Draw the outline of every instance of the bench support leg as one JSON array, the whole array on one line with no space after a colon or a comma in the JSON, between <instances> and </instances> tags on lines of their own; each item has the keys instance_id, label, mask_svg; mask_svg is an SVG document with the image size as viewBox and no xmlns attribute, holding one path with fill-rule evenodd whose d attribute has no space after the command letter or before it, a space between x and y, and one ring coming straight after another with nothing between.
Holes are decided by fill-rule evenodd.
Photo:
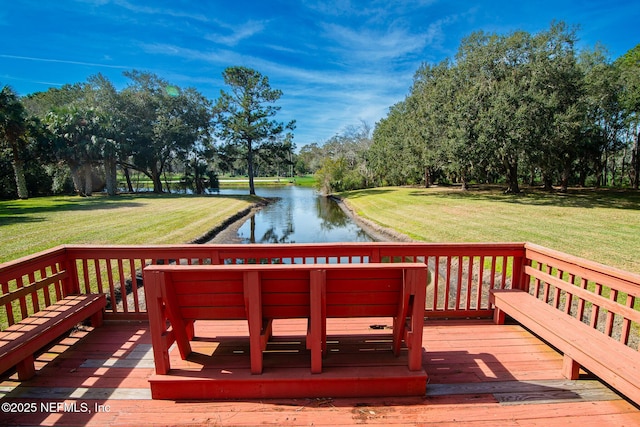
<instances>
[{"instance_id":1,"label":"bench support leg","mask_svg":"<svg viewBox=\"0 0 640 427\"><path fill-rule=\"evenodd\" d=\"M566 378L572 380L577 380L579 377L580 365L573 360L573 359L569 357L565 354L563 357L562 375Z\"/></svg>"},{"instance_id":2,"label":"bench support leg","mask_svg":"<svg viewBox=\"0 0 640 427\"><path fill-rule=\"evenodd\" d=\"M410 289L411 297L409 298L410 310L410 329L406 331L406 341L408 349L408 366L410 371L418 371L422 369L422 344L425 308L427 275L427 269L422 270L413 270L405 272L406 284Z\"/></svg>"},{"instance_id":3,"label":"bench support leg","mask_svg":"<svg viewBox=\"0 0 640 427\"><path fill-rule=\"evenodd\" d=\"M31 378L35 375L35 371L34 356L30 354L29 356L17 364L16 367L19 381L24 381Z\"/></svg>"},{"instance_id":4,"label":"bench support leg","mask_svg":"<svg viewBox=\"0 0 640 427\"><path fill-rule=\"evenodd\" d=\"M95 328L102 326L103 322L103 310L100 310L94 314L90 317L91 326Z\"/></svg>"},{"instance_id":5,"label":"bench support leg","mask_svg":"<svg viewBox=\"0 0 640 427\"><path fill-rule=\"evenodd\" d=\"M163 285L163 276L157 272L145 273L144 279L147 286L145 289L145 294L147 309L149 317L149 328L152 340L152 344L154 355L154 359L156 374L163 375L167 374L170 369L170 362L168 350L174 340L169 340L163 303L161 285Z\"/></svg>"},{"instance_id":6,"label":"bench support leg","mask_svg":"<svg viewBox=\"0 0 640 427\"><path fill-rule=\"evenodd\" d=\"M311 298L309 330L307 334L307 347L311 352L311 372L315 374L322 372L322 357L326 350L326 270L315 270L310 272L310 292Z\"/></svg>"},{"instance_id":7,"label":"bench support leg","mask_svg":"<svg viewBox=\"0 0 640 427\"><path fill-rule=\"evenodd\" d=\"M493 319L495 324L500 325L501 325L505 324L506 318L505 312L497 307L495 307L494 310L494 315Z\"/></svg>"},{"instance_id":8,"label":"bench support leg","mask_svg":"<svg viewBox=\"0 0 640 427\"><path fill-rule=\"evenodd\" d=\"M263 325L261 287L260 277L259 272L244 272L244 294L246 314L248 322L250 349L251 373L255 375L262 374L263 368Z\"/></svg>"}]
</instances>

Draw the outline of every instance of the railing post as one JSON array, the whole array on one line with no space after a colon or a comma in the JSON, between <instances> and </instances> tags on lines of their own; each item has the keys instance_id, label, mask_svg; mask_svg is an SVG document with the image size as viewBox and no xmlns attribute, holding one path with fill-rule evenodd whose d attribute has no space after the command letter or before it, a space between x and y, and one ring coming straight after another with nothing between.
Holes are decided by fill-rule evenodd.
<instances>
[{"instance_id":1,"label":"railing post","mask_svg":"<svg viewBox=\"0 0 640 427\"><path fill-rule=\"evenodd\" d=\"M372 263L380 263L381 261L380 247L374 247L371 253L370 260L368 260Z\"/></svg>"},{"instance_id":2,"label":"railing post","mask_svg":"<svg viewBox=\"0 0 640 427\"><path fill-rule=\"evenodd\" d=\"M70 295L75 295L80 294L80 288L79 284L78 275L77 263L75 259L71 259L67 250L65 248L64 253L64 259L63 264L64 268L68 273L65 279L63 279L63 297Z\"/></svg>"},{"instance_id":3,"label":"railing post","mask_svg":"<svg viewBox=\"0 0 640 427\"><path fill-rule=\"evenodd\" d=\"M212 250L210 256L212 266L213 265L217 265L221 264L220 256L220 252L217 250Z\"/></svg>"},{"instance_id":4,"label":"railing post","mask_svg":"<svg viewBox=\"0 0 640 427\"><path fill-rule=\"evenodd\" d=\"M525 267L529 265L530 261L526 256L526 252L523 244L522 255L514 256L513 260L512 283L512 289L519 289L529 293L529 284L530 280L529 276L525 273Z\"/></svg>"}]
</instances>

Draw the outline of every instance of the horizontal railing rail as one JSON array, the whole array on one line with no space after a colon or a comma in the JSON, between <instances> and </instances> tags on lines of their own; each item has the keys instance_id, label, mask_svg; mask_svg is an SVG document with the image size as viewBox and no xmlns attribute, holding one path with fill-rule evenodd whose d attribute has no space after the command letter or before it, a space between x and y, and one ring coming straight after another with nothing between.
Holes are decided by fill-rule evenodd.
<instances>
[{"instance_id":1,"label":"horizontal railing rail","mask_svg":"<svg viewBox=\"0 0 640 427\"><path fill-rule=\"evenodd\" d=\"M69 245L60 247L16 261L0 265L0 282L4 296L19 287L16 277L38 276L37 271L50 269L45 276L65 271L64 283L71 293L106 293L108 303L105 319L147 319L142 272L148 264L180 264L195 265L218 264L272 264L285 263L298 264L394 262L423 262L428 265L430 274L425 315L431 318L491 317L492 313L488 297L489 289L518 287L523 277L524 243L480 243L446 244L410 243L340 243L334 244L247 245L198 245L124 246ZM4 305L5 317L21 318L29 314L29 310L15 310L23 304L21 296L11 303Z\"/></svg>"}]
</instances>

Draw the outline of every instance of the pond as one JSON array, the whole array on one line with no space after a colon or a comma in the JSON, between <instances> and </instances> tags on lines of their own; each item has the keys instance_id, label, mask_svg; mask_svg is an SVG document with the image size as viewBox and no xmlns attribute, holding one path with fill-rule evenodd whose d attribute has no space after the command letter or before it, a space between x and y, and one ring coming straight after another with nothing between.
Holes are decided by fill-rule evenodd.
<instances>
[{"instance_id":1,"label":"pond","mask_svg":"<svg viewBox=\"0 0 640 427\"><path fill-rule=\"evenodd\" d=\"M260 197L277 198L277 201L266 206L258 211L238 227L232 227L224 238L229 243L320 243L343 242L369 242L375 240L345 214L336 202L321 195L315 189L297 186L283 186L281 187L257 187L256 192ZM220 195L247 194L248 190L244 189L220 189Z\"/></svg>"}]
</instances>

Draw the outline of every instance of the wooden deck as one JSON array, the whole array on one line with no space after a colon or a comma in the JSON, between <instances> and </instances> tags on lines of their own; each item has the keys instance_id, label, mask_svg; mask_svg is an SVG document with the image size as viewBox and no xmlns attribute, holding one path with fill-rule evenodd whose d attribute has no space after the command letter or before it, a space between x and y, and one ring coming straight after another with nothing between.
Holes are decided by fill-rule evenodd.
<instances>
[{"instance_id":1,"label":"wooden deck","mask_svg":"<svg viewBox=\"0 0 640 427\"><path fill-rule=\"evenodd\" d=\"M293 399L286 398L246 400L186 401L152 400L149 382L154 373L150 334L146 322L108 323L95 330L88 328L76 331L53 346L36 359L37 374L33 379L19 384L15 375L0 379L1 406L0 425L300 425L352 425L356 424L512 426L535 425L546 426L574 424L584 426L621 425L640 425L640 410L599 382L585 375L575 382L561 377L562 358L558 353L518 325L495 325L489 320L426 321L424 332L424 366L429 377L426 394L419 397L368 397L346 398L328 397ZM325 365L346 366L357 356L359 364L386 356L389 319L365 319L332 320L328 325L328 334L334 337L340 333L359 334L359 338L340 345L342 353L330 353ZM194 373L215 367L212 355L235 369L248 364L247 354L237 352L238 336L246 336L246 322L215 322L215 329L205 322L196 323L197 334L204 337L198 344L199 356L175 366ZM274 323L274 336L278 337L265 356L265 373L276 370L286 357L289 366L308 363L303 344L305 325L294 320ZM384 326L373 330L371 325Z\"/></svg>"}]
</instances>

